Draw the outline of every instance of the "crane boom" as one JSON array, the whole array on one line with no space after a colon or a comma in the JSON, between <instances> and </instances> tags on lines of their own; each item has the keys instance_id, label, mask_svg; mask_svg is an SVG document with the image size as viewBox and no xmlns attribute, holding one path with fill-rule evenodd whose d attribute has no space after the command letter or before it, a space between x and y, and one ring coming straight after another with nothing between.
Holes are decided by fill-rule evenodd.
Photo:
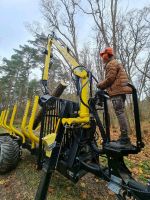
<instances>
[{"instance_id":1,"label":"crane boom","mask_svg":"<svg viewBox=\"0 0 150 200\"><path fill-rule=\"evenodd\" d=\"M45 63L43 75L42 80L45 86L47 86L47 82L49 74L48 75L49 69L49 65L51 61L51 58L52 46L55 46L56 48L59 52L70 65L72 70L72 73L79 78L81 90L80 93L80 108L78 112L79 116L80 117L74 118L63 118L62 121L63 124L67 124L71 125L71 124L75 123L79 124L84 123L88 124L89 120L89 115L90 117L88 104L89 96L89 79L88 72L85 67L79 65L79 64L76 60L70 53L68 50L68 47L57 38L53 36L48 38L47 49L47 54L45 59ZM89 125L85 125L88 127L89 127Z\"/></svg>"}]
</instances>

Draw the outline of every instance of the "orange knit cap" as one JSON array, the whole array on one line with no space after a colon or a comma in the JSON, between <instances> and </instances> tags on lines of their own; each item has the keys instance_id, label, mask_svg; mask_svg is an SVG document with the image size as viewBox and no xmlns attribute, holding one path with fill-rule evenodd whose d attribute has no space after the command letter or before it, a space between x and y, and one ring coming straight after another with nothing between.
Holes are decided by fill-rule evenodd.
<instances>
[{"instance_id":1,"label":"orange knit cap","mask_svg":"<svg viewBox=\"0 0 150 200\"><path fill-rule=\"evenodd\" d=\"M104 54L108 54L113 56L114 55L113 48L109 47L105 48L101 53L100 51L100 57L104 56L102 55Z\"/></svg>"}]
</instances>

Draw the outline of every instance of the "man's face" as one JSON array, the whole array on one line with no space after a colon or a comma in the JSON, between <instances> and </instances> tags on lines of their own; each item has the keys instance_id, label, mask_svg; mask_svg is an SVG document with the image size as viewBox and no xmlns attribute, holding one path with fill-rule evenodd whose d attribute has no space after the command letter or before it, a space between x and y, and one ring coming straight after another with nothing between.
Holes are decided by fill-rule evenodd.
<instances>
[{"instance_id":1,"label":"man's face","mask_svg":"<svg viewBox=\"0 0 150 200\"><path fill-rule=\"evenodd\" d=\"M107 63L109 59L108 54L104 53L102 56L103 63Z\"/></svg>"}]
</instances>

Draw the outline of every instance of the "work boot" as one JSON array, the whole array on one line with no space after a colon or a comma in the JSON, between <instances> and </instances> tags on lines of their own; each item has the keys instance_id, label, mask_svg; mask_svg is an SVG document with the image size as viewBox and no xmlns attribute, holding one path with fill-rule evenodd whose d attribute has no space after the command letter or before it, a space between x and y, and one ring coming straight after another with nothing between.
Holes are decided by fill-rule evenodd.
<instances>
[{"instance_id":1,"label":"work boot","mask_svg":"<svg viewBox=\"0 0 150 200\"><path fill-rule=\"evenodd\" d=\"M121 136L116 142L122 145L126 145L131 144L130 139L128 136Z\"/></svg>"},{"instance_id":2,"label":"work boot","mask_svg":"<svg viewBox=\"0 0 150 200\"><path fill-rule=\"evenodd\" d=\"M130 141L130 139L127 135L123 137L122 136L116 141L110 142L110 144L112 147L119 148L128 148L132 147L132 145Z\"/></svg>"}]
</instances>

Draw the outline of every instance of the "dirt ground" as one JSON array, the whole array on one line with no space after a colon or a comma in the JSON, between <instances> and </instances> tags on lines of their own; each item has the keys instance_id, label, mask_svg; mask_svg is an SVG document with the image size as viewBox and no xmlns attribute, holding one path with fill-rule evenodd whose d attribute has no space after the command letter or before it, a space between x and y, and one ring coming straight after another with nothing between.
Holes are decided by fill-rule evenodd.
<instances>
[{"instance_id":1,"label":"dirt ground","mask_svg":"<svg viewBox=\"0 0 150 200\"><path fill-rule=\"evenodd\" d=\"M32 155L27 150L23 150L22 158L18 165L16 169L9 173L5 175L0 175L0 200L33 200L37 189L41 174L41 172L36 170L36 158ZM48 200L85 200L83 199L90 200L116 200L114 194L107 189L107 182L100 180L92 175L88 174L84 177L76 184L74 184L61 175L56 171L53 177L51 184L48 191ZM150 179L150 123L142 126L143 137L145 144L145 148L137 155L132 155L128 156L125 160L126 164L132 172L133 176L142 182L147 183L147 180ZM118 129L112 129L111 133L114 139L118 137ZM130 136L133 143L135 143L135 136Z\"/></svg>"},{"instance_id":2,"label":"dirt ground","mask_svg":"<svg viewBox=\"0 0 150 200\"><path fill-rule=\"evenodd\" d=\"M22 159L16 169L9 173L5 175L0 175L0 200L33 200L37 189L40 178L41 172L36 170L35 157L28 152L29 151L24 150L23 152ZM99 200L116 200L115 196L107 189L106 182L99 180L91 174L88 174L84 177L76 184L74 184L61 175L57 171L53 176L51 185L48 191L48 200L77 200L81 199L92 200L92 199Z\"/></svg>"},{"instance_id":3,"label":"dirt ground","mask_svg":"<svg viewBox=\"0 0 150 200\"><path fill-rule=\"evenodd\" d=\"M147 184L148 179L150 179L150 121L148 122L143 122L141 125L142 135L142 139L145 145L141 152L137 154L134 155L134 154L129 155L126 159L125 157L125 162L128 167L132 173L133 177L142 182L146 184ZM111 130L111 138L115 140L118 138L119 130L114 128L114 129ZM136 144L136 140L135 133L131 135L130 136L131 142L134 144Z\"/></svg>"}]
</instances>

